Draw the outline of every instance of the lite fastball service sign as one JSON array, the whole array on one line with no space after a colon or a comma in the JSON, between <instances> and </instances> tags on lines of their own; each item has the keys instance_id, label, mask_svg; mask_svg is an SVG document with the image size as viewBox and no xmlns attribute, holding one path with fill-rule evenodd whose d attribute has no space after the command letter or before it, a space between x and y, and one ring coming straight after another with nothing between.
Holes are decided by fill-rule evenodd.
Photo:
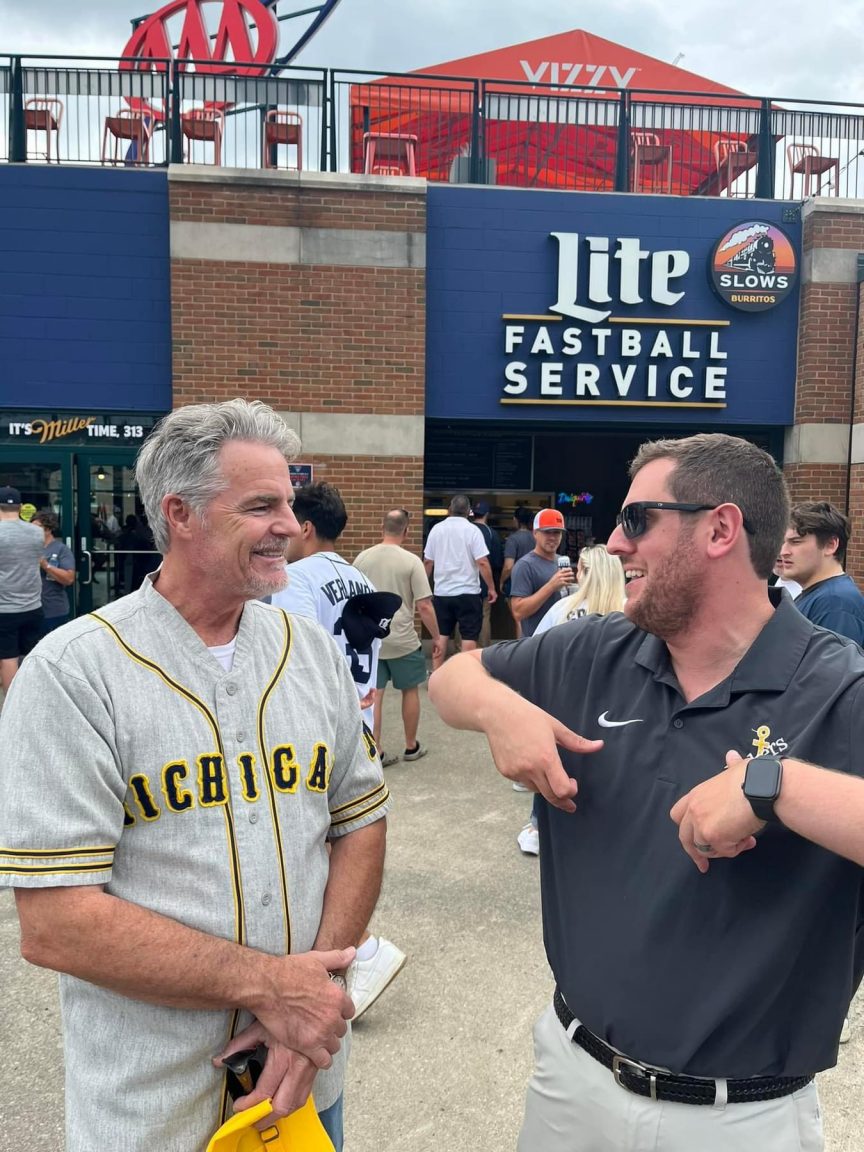
<instances>
[{"instance_id":1,"label":"lite fastball service sign","mask_svg":"<svg viewBox=\"0 0 864 1152\"><path fill-rule=\"evenodd\" d=\"M701 426L792 423L797 337L799 223L777 223L789 206L760 203L760 218L745 218L735 200L526 192L429 188L427 416L441 418L645 422Z\"/></svg>"}]
</instances>

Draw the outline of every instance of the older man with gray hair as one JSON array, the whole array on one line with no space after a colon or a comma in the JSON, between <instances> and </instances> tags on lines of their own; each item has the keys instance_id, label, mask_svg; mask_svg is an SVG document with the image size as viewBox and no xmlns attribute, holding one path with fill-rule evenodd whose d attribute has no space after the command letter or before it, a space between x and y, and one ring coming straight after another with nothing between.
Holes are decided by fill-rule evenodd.
<instances>
[{"instance_id":1,"label":"older man with gray hair","mask_svg":"<svg viewBox=\"0 0 864 1152\"><path fill-rule=\"evenodd\" d=\"M304 1105L310 1093L335 1146L340 1149L344 1038L353 1009L342 977L377 899L383 863L388 796L374 745L363 733L353 682L338 651L318 625L258 601L285 585L285 546L299 533L288 466L300 444L272 408L238 400L178 409L164 418L138 454L137 479L163 565L136 592L49 635L25 664L11 689L0 722L4 762L0 783L0 882L15 889L25 959L60 972L66 1052L67 1152L114 1148L129 1152L200 1152L232 1107L222 1057L264 1043L268 1052L257 1088L237 1101L244 1108L271 1096L276 1119ZM36 700L64 737L48 746L32 720Z\"/></svg>"}]
</instances>

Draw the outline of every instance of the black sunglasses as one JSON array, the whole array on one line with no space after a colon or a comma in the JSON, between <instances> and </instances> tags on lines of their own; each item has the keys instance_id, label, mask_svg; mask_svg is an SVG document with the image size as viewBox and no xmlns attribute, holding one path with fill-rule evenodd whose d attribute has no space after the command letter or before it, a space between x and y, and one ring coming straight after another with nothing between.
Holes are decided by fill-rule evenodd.
<instances>
[{"instance_id":1,"label":"black sunglasses","mask_svg":"<svg viewBox=\"0 0 864 1152\"><path fill-rule=\"evenodd\" d=\"M698 503L684 503L660 501L637 501L626 504L616 518L616 524L620 526L625 536L629 539L636 539L645 533L648 529L647 510L671 510L680 512L693 513L709 510L713 510L720 506ZM745 518L742 524L746 532L752 536L753 530Z\"/></svg>"}]
</instances>

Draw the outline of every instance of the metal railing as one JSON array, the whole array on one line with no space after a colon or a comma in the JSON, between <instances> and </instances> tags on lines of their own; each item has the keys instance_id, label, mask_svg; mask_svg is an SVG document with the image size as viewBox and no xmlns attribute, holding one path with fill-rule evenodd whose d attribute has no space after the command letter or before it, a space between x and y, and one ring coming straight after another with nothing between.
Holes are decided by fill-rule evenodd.
<instances>
[{"instance_id":1,"label":"metal railing","mask_svg":"<svg viewBox=\"0 0 864 1152\"><path fill-rule=\"evenodd\" d=\"M809 195L864 196L864 106L719 94L566 87L522 81L497 81L412 73L383 76L358 71L289 67L272 76L254 74L257 65L218 65L211 61L148 61L0 56L0 161L155 167L186 162L248 169L277 167L330 172L414 173L431 181L574 190L625 191L798 200Z\"/></svg>"}]
</instances>

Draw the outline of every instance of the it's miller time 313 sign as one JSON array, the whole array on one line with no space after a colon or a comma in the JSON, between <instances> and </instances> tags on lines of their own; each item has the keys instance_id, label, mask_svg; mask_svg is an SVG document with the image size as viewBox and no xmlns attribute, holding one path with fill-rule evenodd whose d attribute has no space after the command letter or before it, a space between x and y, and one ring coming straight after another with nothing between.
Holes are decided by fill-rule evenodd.
<instances>
[{"instance_id":1,"label":"it's miller time 313 sign","mask_svg":"<svg viewBox=\"0 0 864 1152\"><path fill-rule=\"evenodd\" d=\"M638 237L583 236L578 233L553 232L549 235L558 248L557 298L546 315L504 313L504 350L506 358L500 403L504 405L570 405L608 407L726 408L728 359L723 340L733 322L728 318L686 316L687 278L691 271L691 255L683 249L647 249ZM797 273L795 251L787 236L775 224L749 220L730 229L714 245L707 271L716 294L733 309L752 313L773 308L794 290ZM640 306L639 314L616 315L616 310Z\"/></svg>"}]
</instances>

